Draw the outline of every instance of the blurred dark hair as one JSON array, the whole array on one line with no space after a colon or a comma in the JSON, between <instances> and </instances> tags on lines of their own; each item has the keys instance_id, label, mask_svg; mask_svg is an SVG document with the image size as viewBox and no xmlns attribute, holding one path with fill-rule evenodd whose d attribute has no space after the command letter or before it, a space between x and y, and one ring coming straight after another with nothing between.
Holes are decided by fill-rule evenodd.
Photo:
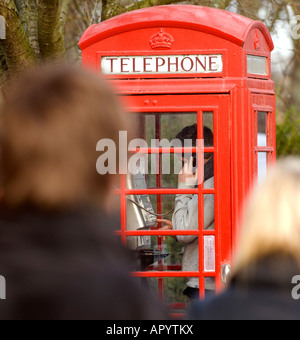
<instances>
[{"instance_id":1,"label":"blurred dark hair","mask_svg":"<svg viewBox=\"0 0 300 340\"><path fill-rule=\"evenodd\" d=\"M109 175L100 176L96 170L96 144L100 139L107 138L117 141L119 136L119 131L126 129L123 115L115 96L104 81L94 73L70 66L48 66L40 69L36 69L25 74L10 88L2 108L3 122L3 132L0 153L1 157L0 170L4 192L4 202L9 207L16 207L27 205L48 209L66 208L81 205L102 204L110 185Z\"/></svg>"},{"instance_id":2,"label":"blurred dark hair","mask_svg":"<svg viewBox=\"0 0 300 340\"><path fill-rule=\"evenodd\" d=\"M181 141L182 145L184 145L184 141L187 140L191 140L193 141L193 145L194 147L198 146L196 145L198 137L198 133L197 124L193 124L195 125L185 127L176 137L175 139L177 139ZM213 137L213 133L209 127L204 126L203 130L204 146L207 147L213 147L214 143ZM207 152L204 156L205 159L209 159L214 154L208 153Z\"/></svg>"}]
</instances>

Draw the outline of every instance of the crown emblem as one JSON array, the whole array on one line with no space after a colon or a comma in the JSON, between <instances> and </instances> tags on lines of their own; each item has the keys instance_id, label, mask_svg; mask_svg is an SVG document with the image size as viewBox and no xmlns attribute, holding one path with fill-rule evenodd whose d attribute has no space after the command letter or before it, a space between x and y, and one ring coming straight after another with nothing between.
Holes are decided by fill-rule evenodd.
<instances>
[{"instance_id":1,"label":"crown emblem","mask_svg":"<svg viewBox=\"0 0 300 340\"><path fill-rule=\"evenodd\" d=\"M159 30L161 31L153 35L150 39L150 44L153 50L154 49L170 49L175 41L172 35L168 33L164 32L163 28Z\"/></svg>"},{"instance_id":2,"label":"crown emblem","mask_svg":"<svg viewBox=\"0 0 300 340\"><path fill-rule=\"evenodd\" d=\"M254 48L257 50L261 49L260 48L260 38L259 31L257 30L255 31L254 44Z\"/></svg>"}]
</instances>

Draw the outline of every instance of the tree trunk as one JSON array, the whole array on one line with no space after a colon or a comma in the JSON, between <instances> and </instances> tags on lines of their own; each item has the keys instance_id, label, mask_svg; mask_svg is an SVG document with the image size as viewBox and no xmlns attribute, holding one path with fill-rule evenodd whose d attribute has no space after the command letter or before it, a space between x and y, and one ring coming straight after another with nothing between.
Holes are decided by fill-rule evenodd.
<instances>
[{"instance_id":1,"label":"tree trunk","mask_svg":"<svg viewBox=\"0 0 300 340\"><path fill-rule=\"evenodd\" d=\"M39 0L38 5L38 37L41 54L43 60L54 60L61 59L65 58L65 54L64 29L64 25L66 20L66 16L70 0Z\"/></svg>"},{"instance_id":2,"label":"tree trunk","mask_svg":"<svg viewBox=\"0 0 300 340\"><path fill-rule=\"evenodd\" d=\"M144 8L162 5L167 5L182 2L182 0L145 0L137 1L132 4L126 6L121 4L121 1L117 0L103 0L102 3L102 21L109 19L117 15L127 12Z\"/></svg>"},{"instance_id":3,"label":"tree trunk","mask_svg":"<svg viewBox=\"0 0 300 340\"><path fill-rule=\"evenodd\" d=\"M10 73L13 74L21 72L27 69L32 67L36 62L36 58L25 32L14 2L13 0L1 0L0 7L0 14L5 18L6 22L6 39L0 41L0 46L2 54L5 58L7 67Z\"/></svg>"},{"instance_id":4,"label":"tree trunk","mask_svg":"<svg viewBox=\"0 0 300 340\"><path fill-rule=\"evenodd\" d=\"M290 77L289 78L290 82L289 83L289 88L287 100L286 100L288 108L292 106L299 107L300 105L300 99L299 95L300 87L300 40L295 39L293 40L294 48L294 58L293 62L290 66L289 73ZM296 17L300 15L300 4L295 1L291 1L291 6ZM299 21L298 19L298 23L299 25Z\"/></svg>"},{"instance_id":5,"label":"tree trunk","mask_svg":"<svg viewBox=\"0 0 300 340\"><path fill-rule=\"evenodd\" d=\"M104 21L117 15L125 12L125 7L121 5L120 6L120 1L116 0L102 0L102 16L101 20Z\"/></svg>"}]
</instances>

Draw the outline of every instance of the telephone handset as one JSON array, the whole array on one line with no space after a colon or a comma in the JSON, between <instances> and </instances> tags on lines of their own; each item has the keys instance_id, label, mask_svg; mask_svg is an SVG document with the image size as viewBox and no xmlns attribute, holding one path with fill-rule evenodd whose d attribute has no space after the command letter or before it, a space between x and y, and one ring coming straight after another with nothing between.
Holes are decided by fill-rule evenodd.
<instances>
[{"instance_id":1,"label":"telephone handset","mask_svg":"<svg viewBox=\"0 0 300 340\"><path fill-rule=\"evenodd\" d=\"M127 201L127 225L129 231L144 230L149 230L157 225L157 218L153 208L152 204L148 195L131 195ZM132 250L140 250L151 249L151 236L140 236L136 237L128 237L128 247ZM136 190L147 189L146 179L144 174L140 173L136 175L129 174L127 177L127 186L129 190Z\"/></svg>"}]
</instances>

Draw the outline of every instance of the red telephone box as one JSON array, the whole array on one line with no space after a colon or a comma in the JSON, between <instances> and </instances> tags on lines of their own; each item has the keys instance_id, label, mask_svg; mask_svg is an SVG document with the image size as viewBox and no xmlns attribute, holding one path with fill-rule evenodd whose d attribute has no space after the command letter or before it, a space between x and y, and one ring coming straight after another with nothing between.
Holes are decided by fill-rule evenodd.
<instances>
[{"instance_id":1,"label":"red telephone box","mask_svg":"<svg viewBox=\"0 0 300 340\"><path fill-rule=\"evenodd\" d=\"M146 278L162 298L168 303L182 302L166 295L166 289L177 291L178 287L173 285L175 277L183 285L184 278L199 278L200 296L204 297L207 277L215 281L217 291L222 288L227 264L231 264L234 247L239 230L238 219L246 196L257 177L262 177L269 164L275 160L275 98L274 87L271 77L271 52L274 47L270 34L264 24L229 12L205 7L182 5L173 5L143 9L121 15L87 29L79 44L82 50L82 62L84 66L91 67L105 75L122 98L128 112L128 118L138 126L139 136L147 140L153 138L174 138L177 132L186 126L197 123L199 140L203 138L203 125L210 127L214 135L213 145L204 149L205 153L214 153L214 187L206 190L203 185L192 189L178 189L174 177L161 175L162 159L165 149L153 146L145 149L145 153L156 155L157 174L147 177L147 188L127 187L125 174L121 178L121 184L116 193L120 196L121 226L118 232L125 244L130 237L150 237L155 240L155 249L164 250L163 236L196 235L199 242L199 269L192 272L182 272L179 258L175 256L170 263L162 256L153 264L133 274L138 277ZM155 211L160 215L174 206L175 195L198 195L198 229L185 231L162 231L155 227L145 230L133 230L128 227L128 195L149 195ZM203 199L206 195L213 195L215 204L215 224L213 230L205 230L203 226Z\"/></svg>"}]
</instances>

